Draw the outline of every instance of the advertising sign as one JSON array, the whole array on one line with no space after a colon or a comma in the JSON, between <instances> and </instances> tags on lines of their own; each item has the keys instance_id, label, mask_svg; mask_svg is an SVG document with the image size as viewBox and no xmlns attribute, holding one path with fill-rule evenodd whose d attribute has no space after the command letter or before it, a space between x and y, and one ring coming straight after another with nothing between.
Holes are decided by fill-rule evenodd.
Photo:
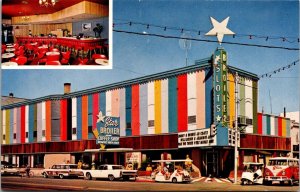
<instances>
[{"instance_id":1,"label":"advertising sign","mask_svg":"<svg viewBox=\"0 0 300 192\"><path fill-rule=\"evenodd\" d=\"M202 146L212 146L216 145L216 136L211 137L210 134L210 129L208 128L204 128L206 129L200 129L191 131L183 132L179 132L178 135L178 148L199 147Z\"/></svg>"},{"instance_id":2,"label":"advertising sign","mask_svg":"<svg viewBox=\"0 0 300 192\"><path fill-rule=\"evenodd\" d=\"M100 118L98 114L97 128L99 131L96 142L97 144L112 145L119 145L120 131L120 118L118 117L103 116L101 112L98 113L102 115L101 116Z\"/></svg>"}]
</instances>

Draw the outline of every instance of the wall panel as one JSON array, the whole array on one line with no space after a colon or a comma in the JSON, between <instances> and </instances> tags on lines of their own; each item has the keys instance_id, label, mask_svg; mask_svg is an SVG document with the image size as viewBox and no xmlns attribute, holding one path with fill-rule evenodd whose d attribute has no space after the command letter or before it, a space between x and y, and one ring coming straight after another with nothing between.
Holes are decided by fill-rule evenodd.
<instances>
[{"instance_id":1,"label":"wall panel","mask_svg":"<svg viewBox=\"0 0 300 192\"><path fill-rule=\"evenodd\" d=\"M160 80L156 80L155 82L154 80L154 108L155 118L154 124L155 134L160 134L162 132L161 121L161 82Z\"/></svg>"},{"instance_id":2,"label":"wall panel","mask_svg":"<svg viewBox=\"0 0 300 192\"><path fill-rule=\"evenodd\" d=\"M197 100L196 109L197 112L196 119L197 128L205 128L206 126L205 119L206 119L205 115L205 110L206 106L205 101L205 94L206 96L205 89L205 71L203 70L196 72L196 86L195 91L196 89L196 96Z\"/></svg>"},{"instance_id":3,"label":"wall panel","mask_svg":"<svg viewBox=\"0 0 300 192\"><path fill-rule=\"evenodd\" d=\"M188 111L187 113L188 119L196 120L197 102L196 88L196 73L191 73L187 74L187 107ZM191 130L193 130L197 128L197 126L196 121L192 121L192 122L187 121L188 128L186 129Z\"/></svg>"},{"instance_id":4,"label":"wall panel","mask_svg":"<svg viewBox=\"0 0 300 192\"><path fill-rule=\"evenodd\" d=\"M125 92L125 88L123 88L119 90L120 98L120 107L119 111L120 115L120 136L126 136L126 109Z\"/></svg>"},{"instance_id":5,"label":"wall panel","mask_svg":"<svg viewBox=\"0 0 300 192\"><path fill-rule=\"evenodd\" d=\"M169 119L168 104L168 98L169 100L168 91L168 79L163 79L165 80L161 80L161 119L162 133L168 133L169 131L169 122L168 117Z\"/></svg>"},{"instance_id":6,"label":"wall panel","mask_svg":"<svg viewBox=\"0 0 300 192\"><path fill-rule=\"evenodd\" d=\"M148 82L148 92L147 90L148 96L148 127L148 134L154 134L155 132L154 126L155 124L155 111L154 98L155 100L154 93L155 95L154 88L154 82Z\"/></svg>"},{"instance_id":7,"label":"wall panel","mask_svg":"<svg viewBox=\"0 0 300 192\"><path fill-rule=\"evenodd\" d=\"M177 108L178 117L181 117L177 119L178 121L178 132L188 131L187 130L187 91L187 74L182 74L184 75L178 75L177 79L178 89L178 110Z\"/></svg>"},{"instance_id":8,"label":"wall panel","mask_svg":"<svg viewBox=\"0 0 300 192\"><path fill-rule=\"evenodd\" d=\"M132 86L132 96L131 100L132 104L132 111L131 122L132 136L136 136L140 135L140 109L139 92L139 85L137 84L133 85Z\"/></svg>"}]
</instances>

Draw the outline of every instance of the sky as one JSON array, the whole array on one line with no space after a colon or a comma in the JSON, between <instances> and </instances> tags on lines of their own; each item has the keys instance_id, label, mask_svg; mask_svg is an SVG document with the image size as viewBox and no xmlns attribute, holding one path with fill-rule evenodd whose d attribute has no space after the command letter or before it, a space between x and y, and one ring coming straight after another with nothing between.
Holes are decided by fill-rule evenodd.
<instances>
[{"instance_id":1,"label":"sky","mask_svg":"<svg viewBox=\"0 0 300 192\"><path fill-rule=\"evenodd\" d=\"M192 38L198 38L208 40L216 40L216 37L208 37L203 35L212 28L210 16L220 22L228 16L230 17L227 27L236 34L235 39L231 36L224 36L223 42L230 42L295 48L299 49L298 37L299 39L299 1L211 1L189 0L119 0L113 2L113 17L114 29L149 34L149 33L181 37L184 34ZM116 32L112 32L113 38L113 69L99 70L2 70L2 95L6 96L12 91L16 97L25 98L36 98L48 95L63 93L63 83L68 82L72 84L72 91L77 91L104 85L182 67L186 66L186 51L182 46L182 40L129 34ZM258 110L267 113L280 114L285 106L287 111L299 111L299 62L295 66L275 74L270 78L263 78L259 80L259 93ZM299 59L299 51L238 45L234 45L223 43L222 47L228 52L228 65L232 66L260 75L288 65ZM190 41L191 47L187 51L188 65L193 65L196 60L210 57L219 45L215 42ZM169 29L169 27L184 28L183 32ZM285 37L291 42L283 41L282 38L272 39L271 37ZM269 37L268 41L256 37L255 35ZM149 25L148 29L146 25L136 25L135 21ZM168 26L166 30L152 26ZM201 31L200 35L196 32L188 31L190 29ZM243 34L253 35L251 39L247 36L239 36ZM133 25L128 25L130 20Z\"/></svg>"}]
</instances>

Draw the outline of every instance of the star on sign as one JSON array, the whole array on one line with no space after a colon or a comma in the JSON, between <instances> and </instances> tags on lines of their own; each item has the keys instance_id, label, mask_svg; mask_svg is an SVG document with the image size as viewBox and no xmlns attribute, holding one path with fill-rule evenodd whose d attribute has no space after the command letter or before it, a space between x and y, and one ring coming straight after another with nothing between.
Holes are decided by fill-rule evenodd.
<instances>
[{"instance_id":1,"label":"star on sign","mask_svg":"<svg viewBox=\"0 0 300 192\"><path fill-rule=\"evenodd\" d=\"M220 23L214 19L215 18L210 17L213 27L214 28L209 31L204 35L211 36L217 36L217 38L220 45L224 36L225 35L234 35L235 33L228 29L227 26L229 20L229 16Z\"/></svg>"},{"instance_id":2,"label":"star on sign","mask_svg":"<svg viewBox=\"0 0 300 192\"><path fill-rule=\"evenodd\" d=\"M97 123L101 121L102 122L104 122L105 117L100 110L98 116L97 114L98 120L97 118Z\"/></svg>"},{"instance_id":3,"label":"star on sign","mask_svg":"<svg viewBox=\"0 0 300 192\"><path fill-rule=\"evenodd\" d=\"M217 64L217 63L220 59L220 55L217 55L215 59L215 64Z\"/></svg>"},{"instance_id":4,"label":"star on sign","mask_svg":"<svg viewBox=\"0 0 300 192\"><path fill-rule=\"evenodd\" d=\"M221 118L219 115L216 117L217 122L220 122Z\"/></svg>"}]
</instances>

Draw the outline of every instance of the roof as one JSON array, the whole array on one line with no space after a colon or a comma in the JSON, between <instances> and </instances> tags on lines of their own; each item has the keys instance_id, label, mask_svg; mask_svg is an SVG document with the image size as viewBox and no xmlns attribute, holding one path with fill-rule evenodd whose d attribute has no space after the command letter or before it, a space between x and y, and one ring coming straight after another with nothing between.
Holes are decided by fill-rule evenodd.
<instances>
[{"instance_id":1,"label":"roof","mask_svg":"<svg viewBox=\"0 0 300 192\"><path fill-rule=\"evenodd\" d=\"M2 109L8 109L25 105L35 104L36 103L49 100L56 100L72 98L93 93L98 92L102 92L110 90L123 88L132 85L137 84L141 84L156 80L164 79L174 77L178 75L186 73L193 72L197 70L201 70L207 69L211 67L212 57L194 61L196 65L192 65L184 67L163 72L158 73L137 78L101 86L93 88L75 92L64 94L51 95L30 100L18 103L14 103L10 105L3 106ZM234 67L228 66L228 70L233 73L238 72L240 76L242 76L256 80L259 79L257 75Z\"/></svg>"},{"instance_id":2,"label":"roof","mask_svg":"<svg viewBox=\"0 0 300 192\"><path fill-rule=\"evenodd\" d=\"M2 96L1 99L1 105L3 106L12 104L16 103L25 102L23 101L28 101L28 99L14 97L8 96Z\"/></svg>"}]
</instances>

